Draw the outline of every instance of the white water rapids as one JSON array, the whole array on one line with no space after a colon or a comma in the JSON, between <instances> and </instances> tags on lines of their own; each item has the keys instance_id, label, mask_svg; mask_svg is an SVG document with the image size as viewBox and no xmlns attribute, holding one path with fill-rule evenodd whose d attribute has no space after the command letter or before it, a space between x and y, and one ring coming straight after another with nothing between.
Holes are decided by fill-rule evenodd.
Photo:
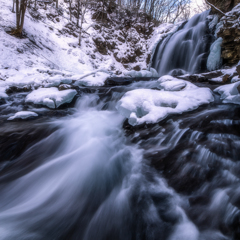
<instances>
[{"instance_id":1,"label":"white water rapids","mask_svg":"<svg viewBox=\"0 0 240 240\"><path fill-rule=\"evenodd\" d=\"M115 111L100 111L98 106L91 107L96 101L96 95L90 95L81 99L77 105L78 111L75 115L52 122L60 128L49 138L43 139L50 145L59 138L63 137L64 140L60 142L58 147L41 165L15 180L0 185L0 233L1 239L132 239L134 235L138 239L142 239L141 229L137 225L142 224L148 226L149 230L145 229L146 239L155 239L158 234L172 235L161 226L162 222L157 205L151 199L151 195L164 194L167 198L166 213L174 219L169 226L173 233L173 239L178 239L174 230L176 225L176 232L179 224L189 227L185 231L179 230L186 240L193 240L199 234L193 224L189 222L184 212L178 205L179 199L175 196L173 191L167 187L166 183L151 169L151 181L147 180L146 174L151 168L142 160L142 151L128 143L122 129L123 118ZM136 205L140 205L139 201L147 201L147 206L141 204L142 209L137 209ZM134 233L132 228L138 229L139 233ZM139 219L134 219L138 215Z\"/></svg>"}]
</instances>

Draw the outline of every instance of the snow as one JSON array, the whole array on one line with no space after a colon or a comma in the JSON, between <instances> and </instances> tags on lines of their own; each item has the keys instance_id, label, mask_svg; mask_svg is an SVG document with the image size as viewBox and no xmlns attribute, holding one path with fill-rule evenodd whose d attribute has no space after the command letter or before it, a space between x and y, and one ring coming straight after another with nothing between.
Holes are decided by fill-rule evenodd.
<instances>
[{"instance_id":1,"label":"snow","mask_svg":"<svg viewBox=\"0 0 240 240\"><path fill-rule=\"evenodd\" d=\"M210 49L210 53L208 57L207 64L207 68L209 71L213 71L220 68L221 64L221 45L223 41L224 40L220 37L211 45Z\"/></svg>"},{"instance_id":2,"label":"snow","mask_svg":"<svg viewBox=\"0 0 240 240\"><path fill-rule=\"evenodd\" d=\"M1 83L0 85L0 99L2 98L6 98L9 96L5 93L6 87L2 86L1 87Z\"/></svg>"},{"instance_id":3,"label":"snow","mask_svg":"<svg viewBox=\"0 0 240 240\"><path fill-rule=\"evenodd\" d=\"M7 119L8 120L12 120L21 118L22 119L26 119L32 117L37 117L38 115L37 113L29 111L20 111L16 113L14 113L16 114L12 116Z\"/></svg>"},{"instance_id":4,"label":"snow","mask_svg":"<svg viewBox=\"0 0 240 240\"><path fill-rule=\"evenodd\" d=\"M71 77L71 79L76 81L74 85L78 86L82 85L83 86L103 86L106 80L111 76L115 76L113 73L102 69L98 70L95 71L91 72L90 72L84 75L75 75Z\"/></svg>"},{"instance_id":5,"label":"snow","mask_svg":"<svg viewBox=\"0 0 240 240\"><path fill-rule=\"evenodd\" d=\"M236 82L236 83L229 84L227 85L221 86L215 89L214 92L216 92L220 94L223 101L223 103L229 103L240 104L240 95L238 90L238 86L240 86L240 82Z\"/></svg>"},{"instance_id":6,"label":"snow","mask_svg":"<svg viewBox=\"0 0 240 240\"><path fill-rule=\"evenodd\" d=\"M134 78L147 77L151 77L158 78L159 76L158 72L153 68L150 68L150 71L146 70L136 71L133 70L133 71L124 72L125 77L126 76L129 76Z\"/></svg>"},{"instance_id":7,"label":"snow","mask_svg":"<svg viewBox=\"0 0 240 240\"><path fill-rule=\"evenodd\" d=\"M25 102L31 102L31 103L44 105L50 108L57 108L61 105L65 103L70 103L73 99L77 92L76 90L71 89L60 91L55 87L50 87L52 88L40 88L36 90L27 95Z\"/></svg>"},{"instance_id":8,"label":"snow","mask_svg":"<svg viewBox=\"0 0 240 240\"><path fill-rule=\"evenodd\" d=\"M178 80L174 81L167 81L160 84L158 88L160 89L164 89L166 91L179 91L186 87L187 84L183 81L181 80Z\"/></svg>"},{"instance_id":9,"label":"snow","mask_svg":"<svg viewBox=\"0 0 240 240\"><path fill-rule=\"evenodd\" d=\"M232 78L231 83L234 83L240 81L240 80L239 76L236 76Z\"/></svg>"},{"instance_id":10,"label":"snow","mask_svg":"<svg viewBox=\"0 0 240 240\"><path fill-rule=\"evenodd\" d=\"M133 126L145 123L154 123L158 122L162 120L171 114L180 114L184 112L191 111L198 108L201 104L208 104L214 100L212 92L209 88L200 88L189 82L183 80L179 80L170 76L164 76L158 80L159 88L163 88L161 91L148 89L139 89L130 91L125 94L117 104L116 108L124 117L128 118L129 124L133 125ZM166 89L170 89L170 91L165 90L164 87L166 87ZM175 87L178 91L173 91ZM185 83L185 86L182 90L182 88Z\"/></svg>"},{"instance_id":11,"label":"snow","mask_svg":"<svg viewBox=\"0 0 240 240\"><path fill-rule=\"evenodd\" d=\"M212 21L209 22L209 28L212 32L213 30L218 23L219 18L217 14L213 15L209 15L208 18L208 19Z\"/></svg>"}]
</instances>

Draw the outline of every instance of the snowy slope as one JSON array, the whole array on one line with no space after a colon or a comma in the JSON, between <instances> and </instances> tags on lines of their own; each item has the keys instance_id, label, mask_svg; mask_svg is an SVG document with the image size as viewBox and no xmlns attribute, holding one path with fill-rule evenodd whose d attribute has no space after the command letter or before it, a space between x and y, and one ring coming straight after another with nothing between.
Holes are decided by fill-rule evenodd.
<instances>
[{"instance_id":1,"label":"snowy slope","mask_svg":"<svg viewBox=\"0 0 240 240\"><path fill-rule=\"evenodd\" d=\"M76 19L73 18L73 22L69 23L68 5L60 0L60 15L54 7L54 3L45 10L43 6L39 6L36 12L33 7L27 9L24 26L24 38L20 39L6 33L15 27L15 15L12 11L12 1L6 0L0 0L1 7L0 12L0 95L6 97L3 92L10 86L14 86L23 87L30 84L33 89L45 85L44 83L53 82L52 76L58 75L58 78L62 78L69 77L73 80L79 80L70 77L75 76L79 78L97 69L101 69L118 72L123 72L126 70L122 63L118 62L115 58L113 52L106 55L100 54L97 50L93 38L101 37L98 31L93 28L92 12L88 11L85 18L86 20L83 27L88 32L83 35L82 46L78 47L78 33L79 29L76 28ZM142 44L145 50L144 54L141 58L143 62L139 63L141 68L147 68L146 61L147 56L153 47L149 45L155 42L174 26L167 24L155 29L156 30L148 40L138 38L138 42ZM97 78L91 77L87 79L82 79L81 83L89 85L102 85L106 78L106 74L98 74ZM116 29L115 33L116 39L111 39L120 45L115 48L119 56L128 50L127 44L122 44L117 40L118 32ZM134 33L130 35L134 38Z\"/></svg>"}]
</instances>

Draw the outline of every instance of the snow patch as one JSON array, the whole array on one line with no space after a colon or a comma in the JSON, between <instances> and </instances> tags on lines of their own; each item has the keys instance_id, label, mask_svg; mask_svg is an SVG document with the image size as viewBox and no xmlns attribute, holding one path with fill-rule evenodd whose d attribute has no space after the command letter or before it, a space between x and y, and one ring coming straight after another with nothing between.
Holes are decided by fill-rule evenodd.
<instances>
[{"instance_id":1,"label":"snow patch","mask_svg":"<svg viewBox=\"0 0 240 240\"><path fill-rule=\"evenodd\" d=\"M32 117L37 117L38 115L37 113L29 111L20 111L16 113L14 113L16 114L12 116L7 119L7 120L20 119L18 118L22 119L26 119Z\"/></svg>"},{"instance_id":2,"label":"snow patch","mask_svg":"<svg viewBox=\"0 0 240 240\"><path fill-rule=\"evenodd\" d=\"M61 105L65 103L70 103L73 99L74 97L77 93L77 91L72 89L60 91L56 88L54 87L50 87L52 88L40 88L36 90L35 90L28 95L27 96L25 101L27 102L31 102L35 104L39 104L44 105L50 108L57 108Z\"/></svg>"},{"instance_id":3,"label":"snow patch","mask_svg":"<svg viewBox=\"0 0 240 240\"><path fill-rule=\"evenodd\" d=\"M236 83L229 84L227 85L221 86L215 89L214 92L216 92L220 94L223 101L223 103L227 103L240 104L240 96L238 88L240 86L240 82L236 82Z\"/></svg>"},{"instance_id":4,"label":"snow patch","mask_svg":"<svg viewBox=\"0 0 240 240\"><path fill-rule=\"evenodd\" d=\"M127 92L117 104L116 108L122 115L128 118L129 124L133 125L133 126L145 123L154 123L158 122L162 120L171 114L181 114L181 113L193 110L199 107L200 105L209 103L215 100L214 99L212 92L209 88L200 88L189 82L183 80L181 81L177 79L170 76L165 76L159 79L159 88L163 88L161 91L148 89L139 89ZM167 89L171 89L171 91L167 91L164 89L164 85ZM172 90L176 87L177 91ZM184 83L185 87L182 89Z\"/></svg>"},{"instance_id":5,"label":"snow patch","mask_svg":"<svg viewBox=\"0 0 240 240\"><path fill-rule=\"evenodd\" d=\"M232 78L231 83L234 83L240 81L240 80L239 76L236 76Z\"/></svg>"}]
</instances>

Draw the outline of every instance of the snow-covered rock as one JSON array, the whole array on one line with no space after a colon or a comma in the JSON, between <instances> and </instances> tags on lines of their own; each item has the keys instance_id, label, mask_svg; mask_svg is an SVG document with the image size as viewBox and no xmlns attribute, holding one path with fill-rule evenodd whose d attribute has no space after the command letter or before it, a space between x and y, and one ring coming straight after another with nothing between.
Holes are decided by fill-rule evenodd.
<instances>
[{"instance_id":1,"label":"snow-covered rock","mask_svg":"<svg viewBox=\"0 0 240 240\"><path fill-rule=\"evenodd\" d=\"M55 76L47 78L44 82L43 85L45 88L54 87L56 87L60 85L61 84L71 84L72 82L72 80L65 77L61 75L55 75Z\"/></svg>"},{"instance_id":2,"label":"snow-covered rock","mask_svg":"<svg viewBox=\"0 0 240 240\"><path fill-rule=\"evenodd\" d=\"M210 53L208 57L207 64L207 68L209 71L213 71L220 68L221 64L221 45L223 41L223 39L222 38L219 38L211 45L210 49Z\"/></svg>"},{"instance_id":3,"label":"snow-covered rock","mask_svg":"<svg viewBox=\"0 0 240 240\"><path fill-rule=\"evenodd\" d=\"M234 83L240 81L240 77L238 76L236 76L232 78L231 83Z\"/></svg>"},{"instance_id":4,"label":"snow-covered rock","mask_svg":"<svg viewBox=\"0 0 240 240\"><path fill-rule=\"evenodd\" d=\"M160 83L161 84L157 87L160 89L164 89L166 91L179 91L186 87L186 85L187 85L185 81L181 80L178 80L174 81L168 81Z\"/></svg>"},{"instance_id":5,"label":"snow-covered rock","mask_svg":"<svg viewBox=\"0 0 240 240\"><path fill-rule=\"evenodd\" d=\"M18 112L14 115L8 118L7 120L22 119L26 119L32 117L37 117L38 115L37 113L29 111L20 111Z\"/></svg>"},{"instance_id":6,"label":"snow-covered rock","mask_svg":"<svg viewBox=\"0 0 240 240\"><path fill-rule=\"evenodd\" d=\"M165 76L159 79L160 88L162 84L166 84L166 89L171 89L171 91L167 91L163 88L161 91L148 89L139 89L127 92L118 103L116 107L120 113L124 116L128 118L129 123L134 126L145 123L155 123L162 120L171 114L181 114L181 113L193 110L199 107L200 105L209 103L213 101L214 99L212 92L209 88L200 88L184 80L180 84L180 80L174 78L170 76ZM172 91L175 87L178 91ZM182 89L184 83L185 87Z\"/></svg>"},{"instance_id":7,"label":"snow-covered rock","mask_svg":"<svg viewBox=\"0 0 240 240\"><path fill-rule=\"evenodd\" d=\"M125 76L129 76L133 78L147 77L151 78L149 77L153 77L155 78L159 77L159 75L157 71L153 68L150 68L150 71L146 70L136 71L132 70L134 71L125 72L124 74Z\"/></svg>"},{"instance_id":8,"label":"snow-covered rock","mask_svg":"<svg viewBox=\"0 0 240 240\"><path fill-rule=\"evenodd\" d=\"M50 108L57 108L61 105L65 103L70 103L73 99L77 92L76 90L72 89L60 91L55 87L53 87L49 88L40 88L36 90L27 95L25 102L31 102L35 104L39 104L44 105Z\"/></svg>"},{"instance_id":9,"label":"snow-covered rock","mask_svg":"<svg viewBox=\"0 0 240 240\"><path fill-rule=\"evenodd\" d=\"M236 82L236 83L229 84L227 85L221 86L215 89L214 92L216 92L220 94L223 101L223 103L229 103L240 104L240 96L238 88L240 86L240 82Z\"/></svg>"},{"instance_id":10,"label":"snow-covered rock","mask_svg":"<svg viewBox=\"0 0 240 240\"><path fill-rule=\"evenodd\" d=\"M1 87L0 85L0 99L3 98L7 98L8 96L5 91L6 89L7 88L3 86Z\"/></svg>"}]
</instances>

